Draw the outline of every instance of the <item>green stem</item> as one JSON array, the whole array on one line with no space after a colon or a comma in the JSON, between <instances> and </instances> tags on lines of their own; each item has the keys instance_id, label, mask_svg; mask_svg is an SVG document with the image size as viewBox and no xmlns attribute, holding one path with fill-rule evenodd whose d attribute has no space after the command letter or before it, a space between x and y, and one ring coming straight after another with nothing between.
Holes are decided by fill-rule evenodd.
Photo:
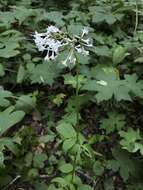
<instances>
[{"instance_id":1,"label":"green stem","mask_svg":"<svg viewBox=\"0 0 143 190\"><path fill-rule=\"evenodd\" d=\"M76 54L75 52L76 64L76 88L75 95L76 101L75 99L76 106L75 104L76 118L76 130L77 134L76 139L76 143L78 143L79 139L80 130L79 125L79 108L80 110L79 101L79 64L78 59L76 55ZM72 182L73 182L75 174L76 167L77 161L77 154L75 154L73 164L72 178Z\"/></svg>"},{"instance_id":2,"label":"green stem","mask_svg":"<svg viewBox=\"0 0 143 190\"><path fill-rule=\"evenodd\" d=\"M138 15L138 5L137 0L136 1L136 18L134 31L134 35L135 37L138 25L139 16Z\"/></svg>"}]
</instances>

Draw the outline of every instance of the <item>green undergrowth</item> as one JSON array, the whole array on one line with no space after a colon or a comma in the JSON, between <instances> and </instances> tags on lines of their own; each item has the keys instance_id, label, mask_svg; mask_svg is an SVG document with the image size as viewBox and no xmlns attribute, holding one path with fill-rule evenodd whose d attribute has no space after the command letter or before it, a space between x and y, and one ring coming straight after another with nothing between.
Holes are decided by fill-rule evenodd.
<instances>
[{"instance_id":1,"label":"green undergrowth","mask_svg":"<svg viewBox=\"0 0 143 190\"><path fill-rule=\"evenodd\" d=\"M143 78L143 4L141 0L132 0L128 1L118 0L75 0L71 1L57 0L42 1L32 0L0 0L0 120L0 189L5 190L105 190L143 190ZM75 68L66 68L61 63L67 54L66 50L54 61L44 61L44 53L38 52L33 40L33 35L35 31L42 32L50 25L54 25L67 32L71 35L79 35L81 30L84 26L88 26L90 30L89 36L93 41L94 46L91 50L90 55L86 57L77 53L79 65L79 79L78 83L79 91L78 101L79 107L79 122L78 126L79 134L77 142L77 121L76 113L77 99L75 93L77 83ZM76 166L74 163L76 155Z\"/></svg>"}]
</instances>

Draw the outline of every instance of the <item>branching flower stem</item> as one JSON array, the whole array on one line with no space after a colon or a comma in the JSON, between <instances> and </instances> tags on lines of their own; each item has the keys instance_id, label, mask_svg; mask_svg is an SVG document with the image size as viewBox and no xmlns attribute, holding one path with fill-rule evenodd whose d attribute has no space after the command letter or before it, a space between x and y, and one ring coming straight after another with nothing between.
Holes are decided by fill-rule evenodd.
<instances>
[{"instance_id":1,"label":"branching flower stem","mask_svg":"<svg viewBox=\"0 0 143 190\"><path fill-rule=\"evenodd\" d=\"M79 127L79 108L80 110L79 101L79 65L80 67L79 62L75 51L76 65L76 88L75 95L76 101L75 99L76 106L75 104L76 118L76 130L77 134L76 139L76 143L80 142L79 141L80 128ZM73 162L73 166L72 177L72 183L74 180L75 173L76 171L77 157L78 153L76 154L75 154Z\"/></svg>"}]
</instances>

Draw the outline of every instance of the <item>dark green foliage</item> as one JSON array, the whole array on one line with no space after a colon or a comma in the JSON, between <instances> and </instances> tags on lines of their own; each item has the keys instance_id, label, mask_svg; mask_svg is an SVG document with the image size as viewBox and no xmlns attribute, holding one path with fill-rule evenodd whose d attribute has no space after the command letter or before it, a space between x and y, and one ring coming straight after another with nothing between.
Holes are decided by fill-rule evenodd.
<instances>
[{"instance_id":1,"label":"dark green foliage","mask_svg":"<svg viewBox=\"0 0 143 190\"><path fill-rule=\"evenodd\" d=\"M75 0L71 1L59 0L51 0L47 1L41 0L0 0L0 109L0 189L5 190L13 190L17 189L30 190L117 190L125 189L130 190L143 190L143 184L143 107L143 23L143 2L136 0L132 1L116 0ZM76 109L76 104L75 89L77 85L75 67L65 68L61 63L67 56L68 49L58 56L56 61L44 61L44 54L38 52L33 40L33 35L35 31L42 32L51 24L72 35L79 35L83 26L88 26L90 30L89 38L93 39L93 46L89 56L85 57L79 54L77 56L79 63L79 98L78 98L80 113L79 118L79 141L77 141ZM76 175L72 176L75 154L77 163L75 170Z\"/></svg>"}]
</instances>

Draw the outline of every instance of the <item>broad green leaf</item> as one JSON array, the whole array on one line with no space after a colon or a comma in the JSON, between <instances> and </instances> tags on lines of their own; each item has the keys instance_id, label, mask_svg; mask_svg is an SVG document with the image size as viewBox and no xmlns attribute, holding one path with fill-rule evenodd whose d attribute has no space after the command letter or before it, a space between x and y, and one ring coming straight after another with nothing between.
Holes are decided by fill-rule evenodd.
<instances>
[{"instance_id":1,"label":"broad green leaf","mask_svg":"<svg viewBox=\"0 0 143 190\"><path fill-rule=\"evenodd\" d=\"M0 53L0 57L5 58L7 58L14 57L20 53L20 51L18 50L20 47L19 42L25 38L20 34L22 33L17 32L11 35L10 34L6 36L5 35L7 34L3 33L0 36L0 46L1 44Z\"/></svg>"},{"instance_id":2,"label":"broad green leaf","mask_svg":"<svg viewBox=\"0 0 143 190\"><path fill-rule=\"evenodd\" d=\"M60 177L55 177L57 178L52 179L52 182L56 183L63 187L65 187L69 184L64 178Z\"/></svg>"},{"instance_id":3,"label":"broad green leaf","mask_svg":"<svg viewBox=\"0 0 143 190\"><path fill-rule=\"evenodd\" d=\"M117 47L116 47L113 53L113 64L116 65L122 62L124 58L128 55L126 52L127 51L126 48L122 47L123 46L119 46Z\"/></svg>"},{"instance_id":4,"label":"broad green leaf","mask_svg":"<svg viewBox=\"0 0 143 190\"><path fill-rule=\"evenodd\" d=\"M47 159L48 158L46 154L42 153L38 153L34 155L33 160L34 167L39 168L43 168L44 167L44 163Z\"/></svg>"},{"instance_id":5,"label":"broad green leaf","mask_svg":"<svg viewBox=\"0 0 143 190\"><path fill-rule=\"evenodd\" d=\"M21 144L16 142L18 141L14 141L16 140L13 138L4 137L0 139L0 149L5 149L6 146L12 153L16 155L18 153L18 149L16 144Z\"/></svg>"},{"instance_id":6,"label":"broad green leaf","mask_svg":"<svg viewBox=\"0 0 143 190\"><path fill-rule=\"evenodd\" d=\"M137 166L138 166L135 161L131 159L129 154L125 151L121 150L117 148L118 149L113 149L112 153L113 153L114 158L116 159L117 167L119 167L120 174L122 177L125 182L130 176L130 175L134 176L138 170L137 171ZM112 169L112 165L111 168L109 169Z\"/></svg>"},{"instance_id":7,"label":"broad green leaf","mask_svg":"<svg viewBox=\"0 0 143 190\"><path fill-rule=\"evenodd\" d=\"M126 88L136 96L142 98L143 98L143 80L138 80L138 78L136 74L135 73L131 75L125 75L125 84Z\"/></svg>"},{"instance_id":8,"label":"broad green leaf","mask_svg":"<svg viewBox=\"0 0 143 190\"><path fill-rule=\"evenodd\" d=\"M22 120L25 114L23 111L14 111L14 107L12 106L6 109L2 112L0 112L0 135L1 135L7 131L8 129Z\"/></svg>"},{"instance_id":9,"label":"broad green leaf","mask_svg":"<svg viewBox=\"0 0 143 190\"><path fill-rule=\"evenodd\" d=\"M34 186L35 188L33 189L38 190L49 190L48 187L47 183L43 181L39 182L38 179L35 183L34 181ZM53 190L58 190L56 189L50 189Z\"/></svg>"},{"instance_id":10,"label":"broad green leaf","mask_svg":"<svg viewBox=\"0 0 143 190\"><path fill-rule=\"evenodd\" d=\"M89 7L89 10L92 17L92 22L95 23L100 23L105 22L110 25L114 24L117 20L121 20L122 19L124 15L120 13L116 12L118 13L115 12L113 15L112 11L111 6L106 6L108 5L104 4L101 6L95 6Z\"/></svg>"},{"instance_id":11,"label":"broad green leaf","mask_svg":"<svg viewBox=\"0 0 143 190\"><path fill-rule=\"evenodd\" d=\"M143 183L141 182L134 182L131 184L127 185L127 190L143 190Z\"/></svg>"},{"instance_id":12,"label":"broad green leaf","mask_svg":"<svg viewBox=\"0 0 143 190\"><path fill-rule=\"evenodd\" d=\"M70 150L76 143L77 139L75 138L71 138L64 140L63 144L63 148L64 152L66 152Z\"/></svg>"},{"instance_id":13,"label":"broad green leaf","mask_svg":"<svg viewBox=\"0 0 143 190\"><path fill-rule=\"evenodd\" d=\"M104 180L104 186L105 190L115 190L114 186L113 179L108 177L108 178Z\"/></svg>"},{"instance_id":14,"label":"broad green leaf","mask_svg":"<svg viewBox=\"0 0 143 190\"><path fill-rule=\"evenodd\" d=\"M123 114L119 114L115 112L109 112L108 114L108 118L104 119L101 120L101 124L100 127L103 128L106 132L108 134L115 131L116 130L120 131L123 127L124 129L125 123L125 116Z\"/></svg>"},{"instance_id":15,"label":"broad green leaf","mask_svg":"<svg viewBox=\"0 0 143 190\"><path fill-rule=\"evenodd\" d=\"M54 184L51 184L48 188L47 190L57 190L57 189Z\"/></svg>"},{"instance_id":16,"label":"broad green leaf","mask_svg":"<svg viewBox=\"0 0 143 190\"><path fill-rule=\"evenodd\" d=\"M3 77L5 74L4 68L2 64L0 64L0 77Z\"/></svg>"},{"instance_id":17,"label":"broad green leaf","mask_svg":"<svg viewBox=\"0 0 143 190\"><path fill-rule=\"evenodd\" d=\"M77 137L75 136L77 135L75 130L71 124L67 123L63 123L59 124L56 128L57 132L65 139Z\"/></svg>"},{"instance_id":18,"label":"broad green leaf","mask_svg":"<svg viewBox=\"0 0 143 190\"><path fill-rule=\"evenodd\" d=\"M29 67L28 70L29 76L31 80L31 83L37 83L41 84L42 83L52 85L54 83L54 79L58 77L59 73L60 72L58 68L57 68L55 63L47 62L46 62L42 64L37 64L39 65L35 66L32 68L30 69Z\"/></svg>"},{"instance_id":19,"label":"broad green leaf","mask_svg":"<svg viewBox=\"0 0 143 190\"><path fill-rule=\"evenodd\" d=\"M20 65L18 69L17 78L17 83L22 83L24 79L26 73L25 69L23 65Z\"/></svg>"},{"instance_id":20,"label":"broad green leaf","mask_svg":"<svg viewBox=\"0 0 143 190\"><path fill-rule=\"evenodd\" d=\"M35 9L31 10L33 9L27 9L26 7L22 6L14 6L13 9L13 14L16 20L18 20L19 24L23 24L21 23L24 22L28 17L33 16L35 15L34 10Z\"/></svg>"},{"instance_id":21,"label":"broad green leaf","mask_svg":"<svg viewBox=\"0 0 143 190\"><path fill-rule=\"evenodd\" d=\"M25 157L24 162L25 160L25 165L26 167L30 167L32 163L33 158L33 154L30 152L28 152Z\"/></svg>"},{"instance_id":22,"label":"broad green leaf","mask_svg":"<svg viewBox=\"0 0 143 190\"><path fill-rule=\"evenodd\" d=\"M11 25L13 23L16 21L12 12L8 11L4 11L6 12L0 12L0 18L4 18L0 20L0 27L4 27L8 29Z\"/></svg>"},{"instance_id":23,"label":"broad green leaf","mask_svg":"<svg viewBox=\"0 0 143 190\"><path fill-rule=\"evenodd\" d=\"M67 164L69 163L65 164L67 163L63 164L59 167L59 170L63 173L70 173L73 169L73 168L72 164Z\"/></svg>"},{"instance_id":24,"label":"broad green leaf","mask_svg":"<svg viewBox=\"0 0 143 190\"><path fill-rule=\"evenodd\" d=\"M47 20L48 18L48 20L57 24L57 26L63 26L65 23L63 19L64 17L62 13L63 12L57 11L52 11L50 12L46 12L44 15L44 20Z\"/></svg>"},{"instance_id":25,"label":"broad green leaf","mask_svg":"<svg viewBox=\"0 0 143 190\"><path fill-rule=\"evenodd\" d=\"M139 150L142 155L143 155L143 147L142 142L140 142L142 138L141 137L138 129L137 131L132 129L133 128L127 128L129 129L125 132L126 131L120 131L119 133L122 139L121 139L120 143L122 146L122 148L128 150L130 152L137 152Z\"/></svg>"},{"instance_id":26,"label":"broad green leaf","mask_svg":"<svg viewBox=\"0 0 143 190\"><path fill-rule=\"evenodd\" d=\"M10 101L7 99L9 98L13 95L12 94L10 91L2 90L0 88L0 107L6 107L10 105Z\"/></svg>"},{"instance_id":27,"label":"broad green leaf","mask_svg":"<svg viewBox=\"0 0 143 190\"><path fill-rule=\"evenodd\" d=\"M37 169L35 168L31 168L28 172L28 174L27 174L29 178L34 178L38 176L39 174Z\"/></svg>"},{"instance_id":28,"label":"broad green leaf","mask_svg":"<svg viewBox=\"0 0 143 190\"><path fill-rule=\"evenodd\" d=\"M64 83L70 85L72 85L73 88L76 88L77 81L76 76L72 76L71 74L65 74L64 77ZM86 81L86 78L82 75L79 75L78 81L79 85L79 89Z\"/></svg>"},{"instance_id":29,"label":"broad green leaf","mask_svg":"<svg viewBox=\"0 0 143 190\"><path fill-rule=\"evenodd\" d=\"M98 46L96 47L95 47L94 51L98 56L102 56L109 57L111 56L111 50L106 46Z\"/></svg>"},{"instance_id":30,"label":"broad green leaf","mask_svg":"<svg viewBox=\"0 0 143 190\"><path fill-rule=\"evenodd\" d=\"M0 151L0 168L3 167L4 167L4 156L3 152Z\"/></svg>"},{"instance_id":31,"label":"broad green leaf","mask_svg":"<svg viewBox=\"0 0 143 190\"><path fill-rule=\"evenodd\" d=\"M97 80L91 80L87 81L87 82L83 87L83 89L90 91L96 91L97 93L95 96L98 102L100 102L104 100L108 100L112 98L114 95L114 97L117 101L124 100L131 100L130 96L129 95L129 91L131 91L127 88L126 87L125 82L124 80L120 80L117 72L114 68L110 67L106 67L108 68L100 68L102 69L98 71L98 75L96 76L95 76Z\"/></svg>"},{"instance_id":32,"label":"broad green leaf","mask_svg":"<svg viewBox=\"0 0 143 190\"><path fill-rule=\"evenodd\" d=\"M58 106L60 106L63 102L66 95L62 93L61 93L59 94L58 94L54 97L53 102Z\"/></svg>"},{"instance_id":33,"label":"broad green leaf","mask_svg":"<svg viewBox=\"0 0 143 190\"><path fill-rule=\"evenodd\" d=\"M81 185L78 187L78 190L92 190L94 189L90 186L85 184Z\"/></svg>"},{"instance_id":34,"label":"broad green leaf","mask_svg":"<svg viewBox=\"0 0 143 190\"><path fill-rule=\"evenodd\" d=\"M29 112L30 110L35 109L36 103L36 99L34 95L21 95L16 102L15 108L21 110L26 111L24 112Z\"/></svg>"},{"instance_id":35,"label":"broad green leaf","mask_svg":"<svg viewBox=\"0 0 143 190\"><path fill-rule=\"evenodd\" d=\"M73 35L81 35L82 31L82 30L84 26L79 24L80 25L76 24L71 24L69 25L68 26L68 32Z\"/></svg>"},{"instance_id":36,"label":"broad green leaf","mask_svg":"<svg viewBox=\"0 0 143 190\"><path fill-rule=\"evenodd\" d=\"M103 174L104 170L104 168L102 164L100 163L102 162L96 161L93 166L93 170L95 174L95 175L100 176Z\"/></svg>"},{"instance_id":37,"label":"broad green leaf","mask_svg":"<svg viewBox=\"0 0 143 190\"><path fill-rule=\"evenodd\" d=\"M47 135L41 136L39 137L39 141L40 143L44 143L53 142L55 138L55 135L53 134L51 135Z\"/></svg>"}]
</instances>

